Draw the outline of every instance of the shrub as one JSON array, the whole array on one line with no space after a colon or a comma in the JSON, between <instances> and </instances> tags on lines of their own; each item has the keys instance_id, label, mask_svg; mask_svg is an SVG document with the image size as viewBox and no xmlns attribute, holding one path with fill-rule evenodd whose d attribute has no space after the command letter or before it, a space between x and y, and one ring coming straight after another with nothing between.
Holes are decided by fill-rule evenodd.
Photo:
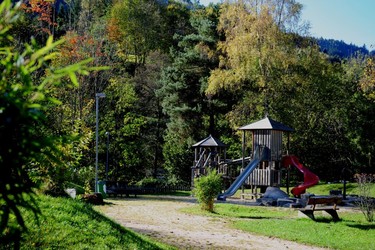
<instances>
[{"instance_id":1,"label":"shrub","mask_svg":"<svg viewBox=\"0 0 375 250\"><path fill-rule=\"evenodd\" d=\"M221 174L217 174L216 170L210 170L207 175L195 179L195 188L193 192L201 206L201 208L208 211L213 212L214 208L214 200L216 197L220 192L222 188L222 183Z\"/></svg>"},{"instance_id":2,"label":"shrub","mask_svg":"<svg viewBox=\"0 0 375 250\"><path fill-rule=\"evenodd\" d=\"M103 195L100 193L96 193L92 194L86 194L82 195L81 200L87 203L94 205L102 205L104 204Z\"/></svg>"},{"instance_id":3,"label":"shrub","mask_svg":"<svg viewBox=\"0 0 375 250\"><path fill-rule=\"evenodd\" d=\"M374 220L374 216L375 204L374 200L370 195L371 183L373 183L375 179L375 175L367 174L356 174L355 177L359 186L359 196L358 205L360 208L365 217L368 222L373 222Z\"/></svg>"},{"instance_id":4,"label":"shrub","mask_svg":"<svg viewBox=\"0 0 375 250\"><path fill-rule=\"evenodd\" d=\"M151 187L153 188L162 186L163 184L161 180L151 177L147 177L145 178L140 181L136 183L136 186L141 187Z\"/></svg>"}]
</instances>

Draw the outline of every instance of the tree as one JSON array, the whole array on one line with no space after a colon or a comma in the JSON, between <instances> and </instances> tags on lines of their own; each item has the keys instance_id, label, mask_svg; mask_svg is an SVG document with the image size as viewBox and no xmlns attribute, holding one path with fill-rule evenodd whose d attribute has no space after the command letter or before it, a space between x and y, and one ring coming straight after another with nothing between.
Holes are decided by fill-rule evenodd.
<instances>
[{"instance_id":1,"label":"tree","mask_svg":"<svg viewBox=\"0 0 375 250\"><path fill-rule=\"evenodd\" d=\"M162 21L159 12L159 6L156 1L144 0L122 0L115 3L111 10L109 25L110 36L118 45L119 50L118 55L120 57L125 61L133 62L137 65L141 65L145 63L145 60L149 52L159 48L159 41L161 41L162 30L161 29Z\"/></svg>"},{"instance_id":2,"label":"tree","mask_svg":"<svg viewBox=\"0 0 375 250\"><path fill-rule=\"evenodd\" d=\"M302 37L296 32L305 27L298 22L301 6L293 1L239 1L232 3L225 3L222 7L219 24L219 29L226 37L218 44L221 54L220 67L211 72L207 93L216 95L228 91L234 92L242 96L229 114L232 128L236 128L251 121L257 120L266 114L270 114L276 119L292 127L297 131L292 136L291 145L292 151L296 154L323 179L340 178L336 173L340 173L343 167L349 167L354 158L349 146L354 137L348 136L353 130L350 125L350 118L353 92L353 82L343 81L342 77L345 73L340 61L331 60L327 55L320 53L318 46L312 40Z\"/></svg>"},{"instance_id":3,"label":"tree","mask_svg":"<svg viewBox=\"0 0 375 250\"><path fill-rule=\"evenodd\" d=\"M79 35L83 35L88 33L92 30L98 25L105 24L106 20L107 12L109 11L113 4L111 0L80 0L80 10L78 20L77 28L76 30ZM71 3L71 5L73 4L75 3Z\"/></svg>"},{"instance_id":4,"label":"tree","mask_svg":"<svg viewBox=\"0 0 375 250\"><path fill-rule=\"evenodd\" d=\"M308 167L312 168L315 173L322 179L331 180L338 178L343 168L350 166L349 158L350 160L351 151L349 147L349 141L346 134L350 127L350 123L347 115L350 108L350 92L346 83L342 81L341 76L343 71L340 63L331 63L326 56L320 53L316 50L312 50L313 54L306 54L300 62L300 66L299 70L295 69L295 77L298 77L300 85L295 92L295 97L290 99L287 106L280 108L286 117L289 117L289 124L295 128L296 132L291 142L291 147L293 151L301 157Z\"/></svg>"},{"instance_id":5,"label":"tree","mask_svg":"<svg viewBox=\"0 0 375 250\"><path fill-rule=\"evenodd\" d=\"M346 114L348 121L348 128L346 132L346 136L350 142L350 154L349 156L351 168L353 173L372 173L373 163L372 158L375 153L375 148L373 142L375 138L375 134L373 130L369 129L375 121L375 106L373 101L370 97L370 92L366 92L369 88L364 88L367 84L371 83L371 78L367 77L369 58L360 54L346 61L342 64L344 72L342 76L342 81L348 86L345 90L349 93L348 104L348 108Z\"/></svg>"},{"instance_id":6,"label":"tree","mask_svg":"<svg viewBox=\"0 0 375 250\"><path fill-rule=\"evenodd\" d=\"M35 26L36 31L39 32L47 34L47 36L54 35L54 31L57 24L55 20L55 12L53 7L54 3L52 1L40 0L30 0L26 3L28 4L23 4L22 6L26 13L31 13L31 15L36 17L37 23Z\"/></svg>"},{"instance_id":7,"label":"tree","mask_svg":"<svg viewBox=\"0 0 375 250\"><path fill-rule=\"evenodd\" d=\"M141 114L137 112L136 104L139 99L135 90L132 77L126 76L120 77L114 77L110 80L110 84L106 89L106 103L103 109L104 116L102 117L103 129L99 133L100 138L104 138L105 132L109 132L111 136L111 158L110 180L115 181L122 181L132 183L137 181L146 175L147 165L143 164L148 161L145 156L148 154L144 152L144 143L140 135L146 125L146 118ZM105 150L101 146L99 154L104 155Z\"/></svg>"},{"instance_id":8,"label":"tree","mask_svg":"<svg viewBox=\"0 0 375 250\"><path fill-rule=\"evenodd\" d=\"M375 99L375 66L374 57L373 59L372 57L367 59L367 62L364 71L363 75L360 81L360 87L364 95L369 99L374 101Z\"/></svg>"},{"instance_id":9,"label":"tree","mask_svg":"<svg viewBox=\"0 0 375 250\"><path fill-rule=\"evenodd\" d=\"M58 162L56 156L60 155L59 149L54 144L55 139L63 139L62 135L56 137L42 132L46 125L45 114L50 107L59 103L53 96L49 89L50 86L59 85L62 79L69 76L73 83L77 85L76 74L88 74L89 69L86 65L89 61L80 62L66 67L54 68L49 66L50 60L56 57L57 53L53 52L63 41L53 42L51 36L44 47L39 48L33 39L30 44L25 44L21 51L15 50L11 45L12 37L9 32L11 25L17 20L17 5L12 7L11 1L7 0L0 3L0 25L2 29L0 36L1 66L2 76L0 80L0 140L5 143L0 144L0 167L1 171L0 182L0 203L1 207L0 214L1 219L0 228L2 243L8 244L12 242L19 243L21 232L26 229L24 219L20 211L21 206L37 215L39 211L32 189L38 185L33 180L33 176L42 175L40 166L45 166L52 162ZM39 80L35 80L35 76L39 76L46 72ZM61 166L61 161L55 167Z\"/></svg>"},{"instance_id":10,"label":"tree","mask_svg":"<svg viewBox=\"0 0 375 250\"><path fill-rule=\"evenodd\" d=\"M233 120L232 127L237 127L241 124L248 122L249 118L256 119L268 112L265 107L272 107L274 101L279 95L280 89L287 88L292 84L284 80L290 73L290 68L298 59L297 55L296 41L300 40L301 44L297 46L305 47L303 39L299 39L294 30L303 29L298 24L301 6L293 1L273 1L240 1L232 3L227 2L222 5L218 28L224 35L225 39L219 43L218 48L222 54L219 68L212 71L208 83L207 94L218 94L227 90L242 93L244 102L238 104L230 116L239 118ZM246 115L247 121L242 119Z\"/></svg>"},{"instance_id":11,"label":"tree","mask_svg":"<svg viewBox=\"0 0 375 250\"><path fill-rule=\"evenodd\" d=\"M207 135L207 133L214 132L214 112L219 110L216 100L212 98L208 98L204 93L207 85L207 80L211 69L217 68L218 60L216 52L216 43L218 39L216 28L218 13L218 7L212 6L206 9L202 8L194 10L190 20L192 33L182 36L175 36L179 41L177 48L171 50L172 64L163 70L161 79L162 87L156 92L162 101L163 112L168 116L169 120L167 124L167 128L163 153L165 161L164 165L171 177L186 181L190 180L190 163L186 160L189 156L190 150L190 146L197 140Z\"/></svg>"},{"instance_id":12,"label":"tree","mask_svg":"<svg viewBox=\"0 0 375 250\"><path fill-rule=\"evenodd\" d=\"M62 6L59 10L60 10L59 13L61 20L60 24L59 22L60 29L64 31L68 31L77 30L77 28L79 20L79 14L81 10L81 1L71 0L64 0Z\"/></svg>"},{"instance_id":13,"label":"tree","mask_svg":"<svg viewBox=\"0 0 375 250\"><path fill-rule=\"evenodd\" d=\"M182 36L192 33L190 22L190 18L191 10L188 5L181 1L170 0L167 5L162 5L161 12L161 16L163 21L162 28L161 26L163 35L161 43L161 49L164 53L168 53L171 47L176 48L178 47L178 39L175 39L175 35Z\"/></svg>"},{"instance_id":14,"label":"tree","mask_svg":"<svg viewBox=\"0 0 375 250\"><path fill-rule=\"evenodd\" d=\"M103 92L109 83L108 79L111 75L113 68L109 70L83 75L77 75L77 81L81 84L77 85L70 84L67 78L63 79L64 88L56 88L53 90L54 96L62 102L62 105L54 107L48 113L48 127L50 132L54 134L72 134L79 135L79 141L71 144L75 153L71 152L71 156L70 171L65 171L66 174L70 174L71 180L82 185L86 182L91 182L93 171L89 171L92 169L94 157L93 147L95 135L93 131L95 130L95 116L92 115L95 111L95 93ZM90 61L89 65L93 67L99 67L99 65L112 65L109 59L111 57L106 49L104 42L101 38L95 37L88 32L82 35L78 35L75 31L65 33L64 38L67 42L60 45L57 49L61 56L55 58L52 62L53 67L61 67L77 63L88 58L94 58ZM75 160L72 156L76 156Z\"/></svg>"},{"instance_id":15,"label":"tree","mask_svg":"<svg viewBox=\"0 0 375 250\"><path fill-rule=\"evenodd\" d=\"M162 166L163 162L162 152L164 143L163 136L166 126L167 119L165 115L162 111L162 107L161 105L162 99L155 94L161 87L161 73L163 68L171 62L167 54L163 54L159 51L154 51L147 57L145 65L137 68L134 79L135 89L139 98L137 106L137 113L142 114L146 120L146 127L145 125L140 134L139 141L144 149L144 166L147 166L149 174L156 178L158 174L158 169Z\"/></svg>"}]
</instances>

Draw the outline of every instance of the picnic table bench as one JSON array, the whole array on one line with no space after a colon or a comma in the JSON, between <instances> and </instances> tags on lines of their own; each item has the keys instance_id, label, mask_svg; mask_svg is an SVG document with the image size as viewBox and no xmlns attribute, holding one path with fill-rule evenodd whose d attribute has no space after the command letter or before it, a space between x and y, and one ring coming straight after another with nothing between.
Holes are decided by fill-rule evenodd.
<instances>
[{"instance_id":1,"label":"picnic table bench","mask_svg":"<svg viewBox=\"0 0 375 250\"><path fill-rule=\"evenodd\" d=\"M333 219L333 221L338 221L339 219L337 212L339 209L336 204L340 204L342 200L342 198L337 196L331 196L327 197L323 196L312 196L308 198L305 208L301 208L298 210L310 218L314 220L315 220L314 213L316 211L324 211L331 215Z\"/></svg>"}]
</instances>

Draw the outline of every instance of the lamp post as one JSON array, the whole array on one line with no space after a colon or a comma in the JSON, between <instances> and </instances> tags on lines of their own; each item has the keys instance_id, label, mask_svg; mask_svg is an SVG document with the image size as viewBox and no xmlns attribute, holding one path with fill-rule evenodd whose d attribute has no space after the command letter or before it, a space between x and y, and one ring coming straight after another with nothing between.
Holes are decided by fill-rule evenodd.
<instances>
[{"instance_id":1,"label":"lamp post","mask_svg":"<svg viewBox=\"0 0 375 250\"><path fill-rule=\"evenodd\" d=\"M101 98L105 98L105 94L103 93L96 93L96 129L96 153L95 170L95 192L99 192L98 187L98 130L99 112L99 99Z\"/></svg>"},{"instance_id":2,"label":"lamp post","mask_svg":"<svg viewBox=\"0 0 375 250\"><path fill-rule=\"evenodd\" d=\"M108 177L109 163L109 144L110 134L111 133L107 132L105 134L107 137L107 142L106 147L107 151L106 158L106 181L108 181Z\"/></svg>"}]
</instances>

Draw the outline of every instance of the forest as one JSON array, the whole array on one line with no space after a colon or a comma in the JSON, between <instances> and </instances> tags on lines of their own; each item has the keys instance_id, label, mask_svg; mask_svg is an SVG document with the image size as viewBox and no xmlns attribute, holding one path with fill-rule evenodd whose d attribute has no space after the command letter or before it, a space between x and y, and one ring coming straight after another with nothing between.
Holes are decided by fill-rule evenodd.
<instances>
[{"instance_id":1,"label":"forest","mask_svg":"<svg viewBox=\"0 0 375 250\"><path fill-rule=\"evenodd\" d=\"M348 44L341 40L341 41L330 39L319 38L318 40L317 38L317 43L322 51L327 54L333 57L345 58L349 58L353 56L356 56L356 54L368 55L370 52L366 47L367 46L363 45L362 48L352 44ZM375 51L370 51L372 55Z\"/></svg>"},{"instance_id":2,"label":"forest","mask_svg":"<svg viewBox=\"0 0 375 250\"><path fill-rule=\"evenodd\" d=\"M369 53L356 53L348 57L338 57L330 55L321 50L316 39L310 37L308 27L301 17L303 6L295 0L234 0L203 6L198 1L182 0L24 0L21 4L11 3L18 9L11 16L3 2L0 14L2 76L0 88L0 132L1 148L0 163L2 171L23 180L25 186L41 185L46 192L59 193L69 182L93 188L95 168L96 93L106 93L99 103L99 179L105 179L106 155L108 149L108 180L132 183L156 179L171 185L189 183L194 153L190 146L211 134L229 145L227 158L239 158L241 154L241 135L237 129L242 126L261 119L266 115L295 129L291 136L290 149L301 161L324 181L337 181L343 178L343 168L351 173L374 173L375 137L375 60ZM7 190L14 179L2 176L2 191Z\"/></svg>"}]
</instances>

